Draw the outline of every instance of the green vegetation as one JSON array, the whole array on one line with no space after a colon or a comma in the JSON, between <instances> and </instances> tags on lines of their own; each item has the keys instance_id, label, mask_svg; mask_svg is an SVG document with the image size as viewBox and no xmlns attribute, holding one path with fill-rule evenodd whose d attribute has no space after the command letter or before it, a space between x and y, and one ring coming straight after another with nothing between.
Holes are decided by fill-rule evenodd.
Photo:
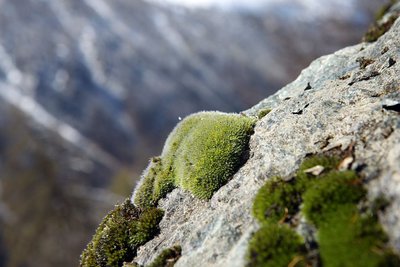
<instances>
[{"instance_id":1,"label":"green vegetation","mask_svg":"<svg viewBox=\"0 0 400 267\"><path fill-rule=\"evenodd\" d=\"M269 179L256 195L253 207L253 214L261 224L260 230L256 232L250 241L247 256L248 266L304 266L308 263L307 254L296 232L288 226L293 224L292 218L300 211L310 223L317 227L317 235L320 257L324 267L348 266L357 267L400 266L400 259L387 246L387 237L379 224L376 212L389 204L384 199L379 198L367 208L361 211L358 206L361 201L365 201L366 193L361 180L354 171L336 171L339 162L337 158L321 156L307 158L302 164L294 177L287 182L277 177ZM317 174L310 171L317 166L321 171Z\"/></svg>"},{"instance_id":2,"label":"green vegetation","mask_svg":"<svg viewBox=\"0 0 400 267\"><path fill-rule=\"evenodd\" d=\"M299 211L299 207L302 202L302 196L309 184L315 177L314 175L305 171L313 167L318 166L323 167L323 173L325 173L335 169L338 164L338 159L331 157L320 156L316 157L315 156L305 159L296 174L296 179L292 179L289 181L284 181L278 177L274 177L267 181L265 185L260 189L255 198L253 208L253 216L263 223L269 221L277 222L293 216Z\"/></svg>"},{"instance_id":3,"label":"green vegetation","mask_svg":"<svg viewBox=\"0 0 400 267\"><path fill-rule=\"evenodd\" d=\"M322 179L316 180L304 195L304 202L303 211L307 219L317 227L321 258L324 265L329 267L344 266L400 266L400 260L386 247L387 237L380 226L376 215L371 211L365 213L359 212L358 203L365 198L366 192L359 177L353 171L346 171L342 172L332 171Z\"/></svg>"},{"instance_id":4,"label":"green vegetation","mask_svg":"<svg viewBox=\"0 0 400 267\"><path fill-rule=\"evenodd\" d=\"M201 199L207 199L211 198L212 194L228 181L230 177L234 174L243 162L248 148L248 144L250 136L253 132L254 120L244 116L218 113L202 113L192 116L198 121L192 129L181 141L174 160L175 180L181 187L188 190Z\"/></svg>"},{"instance_id":5,"label":"green vegetation","mask_svg":"<svg viewBox=\"0 0 400 267\"><path fill-rule=\"evenodd\" d=\"M137 208L127 199L124 203L115 207L104 219L98 228L92 240L82 254L80 266L85 267L104 266L122 266L123 262L133 261L132 260L136 253L136 249L145 243L158 233L158 225L163 215L162 211L158 209L152 208L142 212Z\"/></svg>"},{"instance_id":6,"label":"green vegetation","mask_svg":"<svg viewBox=\"0 0 400 267\"><path fill-rule=\"evenodd\" d=\"M271 112L271 109L265 108L267 109L261 109L258 114L257 117L259 119L261 119Z\"/></svg>"},{"instance_id":7,"label":"green vegetation","mask_svg":"<svg viewBox=\"0 0 400 267\"><path fill-rule=\"evenodd\" d=\"M255 120L241 115L212 112L201 112L188 117L177 126L168 137L161 157L152 158L148 167L142 175L141 183L137 188L134 195L134 205L128 199L108 214L98 228L93 238L81 256L81 267L108 266L135 266L131 262L136 253L136 249L154 237L157 233L159 223L164 213L155 207L159 199L163 197L174 188L178 186L188 190L201 199L207 199L234 174L246 158L249 138L253 131ZM151 266L171 266L180 256L180 247L174 247L163 252Z\"/></svg>"},{"instance_id":8,"label":"green vegetation","mask_svg":"<svg viewBox=\"0 0 400 267\"><path fill-rule=\"evenodd\" d=\"M321 222L326 221L325 215L331 213L331 211L337 211L343 205L347 205L351 204L355 205L362 200L366 193L362 186L362 182L353 171L345 171L341 172L333 171L324 176L323 179L315 180L313 184L308 188L307 192L303 195L304 200L303 211L307 219L312 222L319 228Z\"/></svg>"},{"instance_id":9,"label":"green vegetation","mask_svg":"<svg viewBox=\"0 0 400 267\"><path fill-rule=\"evenodd\" d=\"M210 199L213 193L229 180L245 160L250 136L253 132L255 119L236 114L228 114L217 112L201 112L189 116L176 126L169 136L164 147L161 157L154 158L142 178L142 183L135 192L134 199L135 204L143 208L155 206L159 199L163 197L175 187L180 187L189 191L194 195L202 199Z\"/></svg>"},{"instance_id":10,"label":"green vegetation","mask_svg":"<svg viewBox=\"0 0 400 267\"><path fill-rule=\"evenodd\" d=\"M164 250L148 265L145 266L147 267L173 267L180 257L181 255L181 247L179 246L175 246ZM124 262L122 267L141 267L143 266L135 262Z\"/></svg>"},{"instance_id":11,"label":"green vegetation","mask_svg":"<svg viewBox=\"0 0 400 267\"><path fill-rule=\"evenodd\" d=\"M306 172L308 170L312 168L318 166L322 166L324 171L320 174L328 173L333 170L337 170L336 169L339 163L339 159L336 157L330 157L322 155L320 156L313 156L305 159L300 166L297 172L296 173L296 179L297 183L304 183L303 187L306 187L307 182L314 179L316 176L310 173Z\"/></svg>"},{"instance_id":12,"label":"green vegetation","mask_svg":"<svg viewBox=\"0 0 400 267\"><path fill-rule=\"evenodd\" d=\"M290 262L297 257L303 257L298 255L302 247L302 241L299 235L297 234L286 225L270 224L264 224L253 236L249 243L248 254L248 258L247 267L276 267L283 266L287 267ZM300 263L295 266L306 266Z\"/></svg>"},{"instance_id":13,"label":"green vegetation","mask_svg":"<svg viewBox=\"0 0 400 267\"><path fill-rule=\"evenodd\" d=\"M364 35L363 37L363 41L366 42L374 42L377 40L390 29L398 17L398 15L391 15L387 21L383 23L376 23L371 26Z\"/></svg>"},{"instance_id":14,"label":"green vegetation","mask_svg":"<svg viewBox=\"0 0 400 267\"><path fill-rule=\"evenodd\" d=\"M253 213L254 217L258 219L260 223L272 222L276 223L288 216L296 214L298 212L301 201L301 195L295 185L291 182L286 182L282 180L278 177L274 177L269 180L258 192L255 199L253 207Z\"/></svg>"},{"instance_id":15,"label":"green vegetation","mask_svg":"<svg viewBox=\"0 0 400 267\"><path fill-rule=\"evenodd\" d=\"M134 201L137 206L144 208L155 206L157 201L157 197L154 191L155 183L157 175L161 175L162 173L161 162L160 158L156 157L158 158L153 158L150 162L148 167L145 171L141 180L141 184L137 187Z\"/></svg>"},{"instance_id":16,"label":"green vegetation","mask_svg":"<svg viewBox=\"0 0 400 267\"><path fill-rule=\"evenodd\" d=\"M399 1L397 0L390 0L390 1L382 6L377 12L375 16L375 20L374 24L370 26L366 33L364 35L362 40L366 42L375 42L381 36L388 31L399 16L399 12L392 14L383 24L381 21L393 5L397 3Z\"/></svg>"},{"instance_id":17,"label":"green vegetation","mask_svg":"<svg viewBox=\"0 0 400 267\"><path fill-rule=\"evenodd\" d=\"M123 267L142 267L140 265L135 262L131 262L127 263L129 262L124 262Z\"/></svg>"},{"instance_id":18,"label":"green vegetation","mask_svg":"<svg viewBox=\"0 0 400 267\"><path fill-rule=\"evenodd\" d=\"M166 249L163 251L161 253L152 263L147 266L148 267L172 267L180 257L181 255L181 247L179 246L174 246L174 247Z\"/></svg>"},{"instance_id":19,"label":"green vegetation","mask_svg":"<svg viewBox=\"0 0 400 267\"><path fill-rule=\"evenodd\" d=\"M398 0L390 0L389 2L385 4L380 8L378 10L375 15L375 20L377 21L381 20L384 16L397 1L398 3Z\"/></svg>"}]
</instances>

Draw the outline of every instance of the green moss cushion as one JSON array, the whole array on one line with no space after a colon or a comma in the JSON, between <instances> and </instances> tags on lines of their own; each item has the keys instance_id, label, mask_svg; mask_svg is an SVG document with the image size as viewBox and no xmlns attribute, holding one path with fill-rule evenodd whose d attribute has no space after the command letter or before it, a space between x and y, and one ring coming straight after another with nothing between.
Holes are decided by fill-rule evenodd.
<instances>
[{"instance_id":1,"label":"green moss cushion","mask_svg":"<svg viewBox=\"0 0 400 267\"><path fill-rule=\"evenodd\" d=\"M188 190L201 199L207 199L211 197L213 193L229 180L229 179L237 170L243 162L248 148L249 138L253 131L254 121L247 117L234 114L212 113L199 113L189 117L187 122L181 122L183 124L177 132L179 134L181 128L187 131L185 135L181 135L175 154L175 160L173 163L173 168L175 172L175 183L183 188ZM185 127L188 123L191 127Z\"/></svg>"},{"instance_id":2,"label":"green moss cushion","mask_svg":"<svg viewBox=\"0 0 400 267\"><path fill-rule=\"evenodd\" d=\"M180 187L189 191L198 198L205 199L210 199L214 192L227 182L243 163L246 159L249 141L256 119L236 114L230 114L218 112L200 112L189 116L178 124L168 137L161 156L153 159L143 175L141 183L134 195L134 203L140 207L148 207L155 206L159 199L163 197L175 187Z\"/></svg>"}]
</instances>

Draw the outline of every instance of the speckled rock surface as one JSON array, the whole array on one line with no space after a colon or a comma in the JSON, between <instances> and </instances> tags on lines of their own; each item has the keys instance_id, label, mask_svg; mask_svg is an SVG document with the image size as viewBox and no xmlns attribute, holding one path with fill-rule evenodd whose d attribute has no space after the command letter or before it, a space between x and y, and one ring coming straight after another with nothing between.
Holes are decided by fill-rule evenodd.
<instances>
[{"instance_id":1,"label":"speckled rock surface","mask_svg":"<svg viewBox=\"0 0 400 267\"><path fill-rule=\"evenodd\" d=\"M293 82L244 113L253 116L266 107L273 110L258 122L250 142L250 158L228 183L215 193L210 201L201 201L193 197L189 193L176 189L160 202L159 207L165 210L165 215L160 225L162 233L139 249L135 262L146 265L164 249L176 245L182 245L182 256L175 266L244 266L244 259L249 237L259 227L251 215L251 209L254 196L266 180L275 175L287 177L294 173L306 155L336 149L345 150L352 146L354 152L355 160L351 166L364 176L371 197L383 194L390 199L391 204L380 217L382 224L387 231L395 251L400 252L400 45L400 18L391 29L375 43L364 43L344 49L316 60Z\"/></svg>"}]
</instances>

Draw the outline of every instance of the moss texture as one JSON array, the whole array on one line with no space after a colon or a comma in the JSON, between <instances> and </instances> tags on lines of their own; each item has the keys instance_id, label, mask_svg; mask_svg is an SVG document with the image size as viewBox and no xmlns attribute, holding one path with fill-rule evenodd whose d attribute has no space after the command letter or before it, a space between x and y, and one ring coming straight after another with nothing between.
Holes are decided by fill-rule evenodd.
<instances>
[{"instance_id":1,"label":"moss texture","mask_svg":"<svg viewBox=\"0 0 400 267\"><path fill-rule=\"evenodd\" d=\"M201 199L208 199L220 187L227 182L245 160L248 149L248 143L256 120L242 115L216 112L201 112L189 116L175 127L167 139L161 156L152 158L148 167L142 175L141 183L134 192L133 205L129 199L108 214L98 228L92 240L81 255L81 267L135 265L131 262L136 253L136 249L154 237L158 231L158 225L162 218L164 212L155 208L159 200L176 187L182 187ZM180 256L180 248L175 247L164 252L155 264L169 266L172 257L178 258L178 250Z\"/></svg>"},{"instance_id":2,"label":"moss texture","mask_svg":"<svg viewBox=\"0 0 400 267\"><path fill-rule=\"evenodd\" d=\"M258 113L257 117L258 119L262 119L264 117L272 111L272 110L267 108L265 109L261 109Z\"/></svg>"},{"instance_id":3,"label":"moss texture","mask_svg":"<svg viewBox=\"0 0 400 267\"><path fill-rule=\"evenodd\" d=\"M181 254L181 247L179 246L174 246L174 247L166 249L163 251L161 253L154 261L147 266L145 267L170 267L174 266L178 259L180 258Z\"/></svg>"},{"instance_id":4,"label":"moss texture","mask_svg":"<svg viewBox=\"0 0 400 267\"><path fill-rule=\"evenodd\" d=\"M398 0L390 0L389 2L385 4L376 12L375 17L375 22L369 27L367 31L364 35L362 41L369 42L375 42L381 36L389 30L399 15L400 14L394 14L384 23L380 22L389 11L392 6L398 2Z\"/></svg>"},{"instance_id":5,"label":"moss texture","mask_svg":"<svg viewBox=\"0 0 400 267\"><path fill-rule=\"evenodd\" d=\"M163 197L175 187L180 187L189 191L198 198L209 199L217 189L226 183L229 179L245 161L248 150L248 144L256 119L237 114L229 114L217 112L201 112L189 116L177 125L168 137L161 156L152 161L142 177L142 183L135 192L134 201L137 206L145 208L155 206L159 199Z\"/></svg>"},{"instance_id":6,"label":"moss texture","mask_svg":"<svg viewBox=\"0 0 400 267\"><path fill-rule=\"evenodd\" d=\"M134 201L136 205L142 208L146 208L153 207L157 204L158 199L162 197L163 193L161 189L160 189L164 183L170 179L160 179L160 176L164 176L165 171L163 173L161 158L157 157L152 158L147 169L145 171L142 177L141 182L139 186L135 195ZM165 186L166 189L170 189L170 186Z\"/></svg>"},{"instance_id":7,"label":"moss texture","mask_svg":"<svg viewBox=\"0 0 400 267\"><path fill-rule=\"evenodd\" d=\"M274 177L267 182L258 192L255 198L253 208L253 213L254 217L258 219L259 222L264 223L272 221L276 223L285 219L285 217L293 215L298 212L301 201L301 194L294 184L290 182L286 182L282 180L278 177Z\"/></svg>"},{"instance_id":8,"label":"moss texture","mask_svg":"<svg viewBox=\"0 0 400 267\"><path fill-rule=\"evenodd\" d=\"M163 215L161 210L153 208L143 212L136 208L128 199L122 204L117 206L105 217L94 235L92 240L84 251L81 256L80 266L84 267L105 266L122 266L123 262L133 261L132 260L136 253L136 249L152 238L158 232L158 225Z\"/></svg>"},{"instance_id":9,"label":"moss texture","mask_svg":"<svg viewBox=\"0 0 400 267\"><path fill-rule=\"evenodd\" d=\"M309 169L316 166L322 166L324 169L321 174L328 173L336 168L339 162L335 157L316 156L305 159L296 174L296 178L289 181L284 181L279 177L274 177L268 180L263 187L260 188L255 198L253 208L253 216L263 223L269 221L279 222L294 216L299 211L299 207L302 202L302 197L309 185L316 177L315 175L305 172Z\"/></svg>"},{"instance_id":10,"label":"moss texture","mask_svg":"<svg viewBox=\"0 0 400 267\"><path fill-rule=\"evenodd\" d=\"M314 183L304 195L304 202L303 211L307 219L317 227L318 231L318 236L321 258L324 266L330 267L343 266L366 267L371 266L400 266L400 260L386 246L388 240L379 223L376 214L371 210L367 212L361 212L358 207L358 203L365 198L366 192L359 177L353 171L346 171L342 172L332 171Z\"/></svg>"},{"instance_id":11,"label":"moss texture","mask_svg":"<svg viewBox=\"0 0 400 267\"><path fill-rule=\"evenodd\" d=\"M174 161L175 178L175 182L184 189L187 189L197 197L203 199L207 199L211 198L212 194L228 181L241 165L245 159L245 155L248 150L248 144L250 136L253 132L254 120L244 116L239 115L216 113L201 113L190 117L192 120L196 120L196 124L192 127L190 132L182 139L176 153L176 157Z\"/></svg>"},{"instance_id":12,"label":"moss texture","mask_svg":"<svg viewBox=\"0 0 400 267\"><path fill-rule=\"evenodd\" d=\"M319 156L312 156L305 159L300 166L297 172L296 173L296 183L305 190L309 181L312 181L316 176L310 173L306 172L308 170L312 168L318 166L322 166L323 168L323 172L318 176L331 172L332 170L336 170L337 166L338 166L340 161L337 157L330 157L322 155L321 156L317 155Z\"/></svg>"},{"instance_id":13,"label":"moss texture","mask_svg":"<svg viewBox=\"0 0 400 267\"><path fill-rule=\"evenodd\" d=\"M382 23L377 22L371 26L370 27L364 35L362 40L365 42L374 42L377 40L390 29L396 20L399 16L398 14L395 14L390 16L386 22Z\"/></svg>"},{"instance_id":14,"label":"moss texture","mask_svg":"<svg viewBox=\"0 0 400 267\"><path fill-rule=\"evenodd\" d=\"M260 230L254 234L250 242L247 256L248 266L304 266L308 264L307 253L303 248L295 231L288 226L293 224L292 218L299 212L305 216L308 222L314 225L317 229L317 239L322 266L327 267L345 266L358 267L400 266L400 259L387 246L388 239L378 222L377 211L388 203L380 198L361 211L359 207L359 203L366 200L366 191L363 186L363 182L354 171L337 171L339 160L335 157L315 156L305 160L302 164L294 177L287 182L277 177L268 180L255 197L253 208L253 214L261 224ZM309 169L316 166L323 166L323 171L317 175L309 173ZM282 248L286 253L281 253L277 248Z\"/></svg>"},{"instance_id":15,"label":"moss texture","mask_svg":"<svg viewBox=\"0 0 400 267\"><path fill-rule=\"evenodd\" d=\"M286 225L270 224L264 224L253 236L250 241L247 256L248 260L247 265L249 267L278 267L283 266L287 267L296 257L303 257L298 253L301 251L302 241L299 235L297 234ZM301 261L295 266L305 266Z\"/></svg>"},{"instance_id":16,"label":"moss texture","mask_svg":"<svg viewBox=\"0 0 400 267\"><path fill-rule=\"evenodd\" d=\"M341 172L333 171L324 176L323 179L315 180L304 195L304 203L302 211L303 211L307 219L312 222L318 227L322 221L326 221L325 214L330 214L331 212L336 210L343 205L351 204L356 205L362 200L366 193L362 185L361 181L353 171L345 171Z\"/></svg>"}]
</instances>

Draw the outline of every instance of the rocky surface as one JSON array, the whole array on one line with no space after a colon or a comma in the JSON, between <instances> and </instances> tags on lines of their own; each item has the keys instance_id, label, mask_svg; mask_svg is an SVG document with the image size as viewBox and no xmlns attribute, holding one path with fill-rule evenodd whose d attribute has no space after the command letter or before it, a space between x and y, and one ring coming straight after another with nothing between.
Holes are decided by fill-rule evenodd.
<instances>
[{"instance_id":1,"label":"rocky surface","mask_svg":"<svg viewBox=\"0 0 400 267\"><path fill-rule=\"evenodd\" d=\"M248 115L255 115L262 109L269 108L273 110L258 122L250 142L251 155L248 161L233 177L227 184L214 194L210 201L201 201L193 197L189 193L176 189L160 202L159 207L165 210L165 215L160 224L161 232L156 238L141 247L135 260L141 264L147 264L164 249L177 245L182 245L182 256L175 266L244 266L244 257L250 236L259 226L250 214L254 196L265 181L276 175L287 178L294 173L305 156L332 150L352 151L355 161L349 166L362 175L371 198L382 195L389 199L390 205L380 216L381 223L389 235L391 244L396 252L400 254L400 220L399 216L400 204L400 80L400 19L397 20L392 28L374 43L363 43L343 49L330 55L319 58L303 71L297 79L244 113Z\"/></svg>"}]
</instances>

